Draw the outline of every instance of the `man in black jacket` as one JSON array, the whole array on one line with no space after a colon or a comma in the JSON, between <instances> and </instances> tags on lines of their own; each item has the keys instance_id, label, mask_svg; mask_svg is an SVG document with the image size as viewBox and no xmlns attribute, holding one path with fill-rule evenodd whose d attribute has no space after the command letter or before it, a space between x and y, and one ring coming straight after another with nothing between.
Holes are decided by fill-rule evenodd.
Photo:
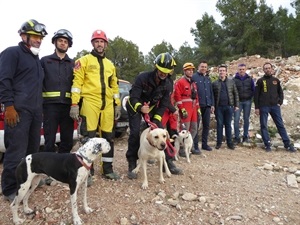
<instances>
[{"instance_id":1,"label":"man in black jacket","mask_svg":"<svg viewBox=\"0 0 300 225\"><path fill-rule=\"evenodd\" d=\"M32 19L23 23L18 31L22 40L17 46L9 47L0 53L0 101L5 107L5 117L4 140L6 150L3 162L3 169L1 179L2 192L5 200L13 201L17 190L17 182L15 176L15 170L22 158L39 150L40 142L40 132L42 121L42 85L44 74L38 55L42 41L47 34L45 25L40 23Z\"/></svg>"},{"instance_id":2,"label":"man in black jacket","mask_svg":"<svg viewBox=\"0 0 300 225\"><path fill-rule=\"evenodd\" d=\"M268 127L267 123L268 119L268 114L270 114L275 124L284 144L284 147L289 151L294 152L296 151L291 143L287 133L282 119L280 106L282 105L284 97L282 88L279 79L272 76L273 72L273 68L271 63L266 63L262 66L265 73L263 77L257 80L256 85L254 97L255 109L255 114L260 116L260 127L263 141L265 146L265 150L270 153L271 147L270 137L268 131Z\"/></svg>"},{"instance_id":3,"label":"man in black jacket","mask_svg":"<svg viewBox=\"0 0 300 225\"><path fill-rule=\"evenodd\" d=\"M70 46L72 48L73 40L73 35L67 30L61 29L56 32L52 38L52 42L55 46L55 51L52 55L45 56L41 59L41 63L44 70L45 76L43 83L43 123L45 142L45 147L44 151L49 152L55 152L55 142L57 130L60 126L60 137L61 141L58 150L59 153L68 153L71 151L73 144L73 137L74 123L69 114L71 105L71 89L73 77L74 60L70 59L66 52Z\"/></svg>"},{"instance_id":4,"label":"man in black jacket","mask_svg":"<svg viewBox=\"0 0 300 225\"><path fill-rule=\"evenodd\" d=\"M170 95L172 92L173 85L171 81L168 77L173 71L176 64L172 56L167 51L166 53L162 53L157 56L154 63L156 68L153 71L140 73L136 78L130 91L130 95L126 105L129 121L130 134L128 140L128 149L126 153L126 157L128 162L128 179L136 179L137 175L131 171L137 166L138 152L140 144L140 126L143 114L149 114L151 121L155 123L158 127L162 128L162 117L167 108L171 109L170 107ZM181 173L175 166L171 158L166 161L172 174L179 174ZM173 106L174 110L173 114L176 110Z\"/></svg>"},{"instance_id":5,"label":"man in black jacket","mask_svg":"<svg viewBox=\"0 0 300 225\"><path fill-rule=\"evenodd\" d=\"M238 110L234 112L234 132L235 136L234 140L235 144L239 144L240 142L240 132L239 128L240 120L241 113L243 112L243 142L248 142L249 137L248 133L249 129L249 121L250 115L253 96L254 95L255 85L253 80L246 72L246 65L244 64L239 64L238 67L238 71L233 79L235 83L238 90L239 96L239 108Z\"/></svg>"},{"instance_id":6,"label":"man in black jacket","mask_svg":"<svg viewBox=\"0 0 300 225\"><path fill-rule=\"evenodd\" d=\"M233 80L227 77L227 65L222 65L218 67L219 79L213 82L212 86L214 95L215 105L215 114L217 122L217 138L216 149L219 149L221 147L223 136L223 126L225 126L225 133L227 145L229 149L234 150L234 145L232 141L232 131L231 126L232 116L234 111L238 110L239 102L239 98L237 89L235 84Z\"/></svg>"}]
</instances>

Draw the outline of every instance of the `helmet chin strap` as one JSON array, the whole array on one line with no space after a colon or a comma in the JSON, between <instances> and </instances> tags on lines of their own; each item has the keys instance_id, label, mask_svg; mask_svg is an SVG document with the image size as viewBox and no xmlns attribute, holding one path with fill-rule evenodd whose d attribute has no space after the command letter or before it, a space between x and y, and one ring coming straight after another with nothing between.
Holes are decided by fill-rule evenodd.
<instances>
[{"instance_id":1,"label":"helmet chin strap","mask_svg":"<svg viewBox=\"0 0 300 225\"><path fill-rule=\"evenodd\" d=\"M22 40L26 45L32 53L34 55L38 55L40 51L40 48L38 48L34 47L29 44L30 34L26 34L26 39L27 37L26 42L23 40Z\"/></svg>"},{"instance_id":2,"label":"helmet chin strap","mask_svg":"<svg viewBox=\"0 0 300 225\"><path fill-rule=\"evenodd\" d=\"M26 34L26 43L23 39L23 41L27 46L29 48L32 46L29 44L30 34Z\"/></svg>"},{"instance_id":3,"label":"helmet chin strap","mask_svg":"<svg viewBox=\"0 0 300 225\"><path fill-rule=\"evenodd\" d=\"M163 78L159 75L158 71L157 69L156 76L159 80L164 80L168 77L167 76Z\"/></svg>"},{"instance_id":4,"label":"helmet chin strap","mask_svg":"<svg viewBox=\"0 0 300 225\"><path fill-rule=\"evenodd\" d=\"M68 51L68 47L66 50L59 48L58 49L57 42L55 39L55 47L58 52L63 54L67 52Z\"/></svg>"}]
</instances>

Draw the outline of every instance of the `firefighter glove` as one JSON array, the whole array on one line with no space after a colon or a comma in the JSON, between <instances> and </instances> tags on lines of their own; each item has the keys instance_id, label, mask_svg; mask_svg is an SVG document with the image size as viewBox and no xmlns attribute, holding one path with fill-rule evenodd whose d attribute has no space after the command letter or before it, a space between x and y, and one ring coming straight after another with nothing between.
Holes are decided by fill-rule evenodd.
<instances>
[{"instance_id":1,"label":"firefighter glove","mask_svg":"<svg viewBox=\"0 0 300 225\"><path fill-rule=\"evenodd\" d=\"M201 112L200 107L197 111L199 116L201 115Z\"/></svg>"},{"instance_id":2,"label":"firefighter glove","mask_svg":"<svg viewBox=\"0 0 300 225\"><path fill-rule=\"evenodd\" d=\"M181 110L182 118L185 119L188 117L188 113L185 108L182 108Z\"/></svg>"},{"instance_id":3,"label":"firefighter glove","mask_svg":"<svg viewBox=\"0 0 300 225\"><path fill-rule=\"evenodd\" d=\"M118 120L121 116L121 106L115 106L114 110L115 108L115 120Z\"/></svg>"},{"instance_id":4,"label":"firefighter glove","mask_svg":"<svg viewBox=\"0 0 300 225\"><path fill-rule=\"evenodd\" d=\"M5 109L5 121L7 125L11 127L15 127L16 126L18 122L20 122L18 113L16 111L14 107L15 106L7 106Z\"/></svg>"},{"instance_id":5,"label":"firefighter glove","mask_svg":"<svg viewBox=\"0 0 300 225\"><path fill-rule=\"evenodd\" d=\"M78 120L79 118L79 106L77 105L72 105L70 111L70 117L74 120Z\"/></svg>"}]
</instances>

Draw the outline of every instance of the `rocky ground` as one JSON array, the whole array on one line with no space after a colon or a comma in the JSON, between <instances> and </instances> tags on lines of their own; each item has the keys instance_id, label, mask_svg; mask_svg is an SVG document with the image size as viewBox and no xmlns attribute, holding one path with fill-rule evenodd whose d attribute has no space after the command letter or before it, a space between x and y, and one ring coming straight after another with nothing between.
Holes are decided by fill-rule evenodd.
<instances>
[{"instance_id":1,"label":"rocky ground","mask_svg":"<svg viewBox=\"0 0 300 225\"><path fill-rule=\"evenodd\" d=\"M128 136L116 140L115 169L121 176L120 181L111 181L101 178L99 170L99 163L96 163L96 174L94 178L94 183L88 190L88 204L95 210L90 216L83 213L81 200L79 204L80 215L85 224L106 225L116 224L127 225L208 225L226 224L263 225L281 224L286 225L300 225L300 192L297 181L300 170L300 153L290 153L284 150L275 150L268 154L262 149L257 147L239 146L234 150L227 149L225 143L220 150L206 151L200 156L192 155L190 165L182 158L175 164L184 170L184 175L174 175L170 178L166 178L166 184L158 184L158 174L157 165L148 165L149 187L146 191L141 188L141 175L135 180L129 180L126 175L127 171L125 156ZM29 203L36 211L35 215L27 216L26 224L41 224L45 225L72 224L70 201L68 187L62 184L58 184L51 186L42 186L35 191ZM12 224L12 218L8 203L1 199L0 206L1 224L5 225ZM2 170L2 165L0 165L0 173ZM20 209L20 215L24 217ZM211 142L212 147L215 142Z\"/></svg>"}]
</instances>

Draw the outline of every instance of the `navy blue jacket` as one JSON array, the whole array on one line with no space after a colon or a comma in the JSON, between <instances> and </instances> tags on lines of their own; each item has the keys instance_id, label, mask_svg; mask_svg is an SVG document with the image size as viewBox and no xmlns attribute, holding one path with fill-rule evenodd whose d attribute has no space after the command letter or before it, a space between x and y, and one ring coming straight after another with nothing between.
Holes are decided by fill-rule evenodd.
<instances>
[{"instance_id":1,"label":"navy blue jacket","mask_svg":"<svg viewBox=\"0 0 300 225\"><path fill-rule=\"evenodd\" d=\"M200 107L214 106L214 97L213 93L211 80L209 76L210 75L204 75L201 73L197 72L193 74L192 79L196 84L197 86L198 97L199 101Z\"/></svg>"},{"instance_id":2,"label":"navy blue jacket","mask_svg":"<svg viewBox=\"0 0 300 225\"><path fill-rule=\"evenodd\" d=\"M255 87L255 85L253 79L247 74L243 75L245 76L240 76L239 72L238 74L237 72L235 76L233 79L235 83L239 93L239 98L240 102L251 100L254 95Z\"/></svg>"},{"instance_id":3,"label":"navy blue jacket","mask_svg":"<svg viewBox=\"0 0 300 225\"><path fill-rule=\"evenodd\" d=\"M16 110L24 110L33 111L42 110L42 85L44 77L44 73L38 56L32 54L30 50L27 48L23 42L19 42L18 46L9 47L3 51L0 55L0 102L7 106L15 105L14 106Z\"/></svg>"},{"instance_id":4,"label":"navy blue jacket","mask_svg":"<svg viewBox=\"0 0 300 225\"><path fill-rule=\"evenodd\" d=\"M67 104L71 105L71 88L74 75L73 76L74 60L70 59L68 55L67 55L62 59L59 58L55 52L51 55L45 56L41 59L41 63L44 70L45 75L43 85L43 90L44 104L53 103L58 103Z\"/></svg>"}]
</instances>

